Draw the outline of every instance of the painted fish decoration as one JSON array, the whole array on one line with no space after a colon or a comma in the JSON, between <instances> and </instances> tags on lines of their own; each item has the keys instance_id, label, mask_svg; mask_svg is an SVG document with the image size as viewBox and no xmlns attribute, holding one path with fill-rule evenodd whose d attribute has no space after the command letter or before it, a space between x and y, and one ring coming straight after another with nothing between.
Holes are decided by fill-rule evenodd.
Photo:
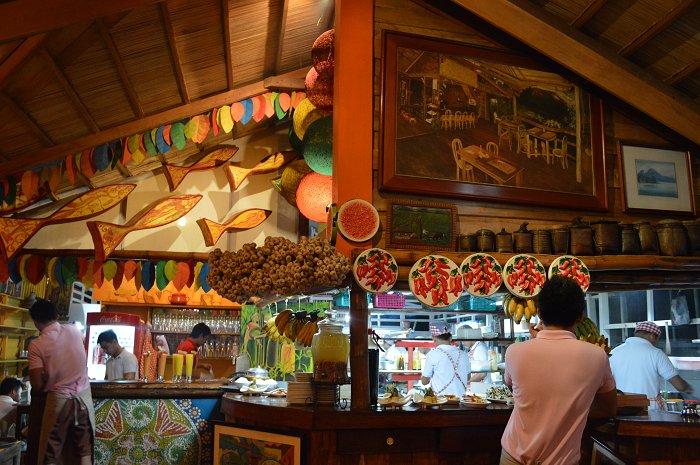
<instances>
[{"instance_id":1,"label":"painted fish decoration","mask_svg":"<svg viewBox=\"0 0 700 465\"><path fill-rule=\"evenodd\" d=\"M8 261L44 226L81 220L96 216L108 210L122 201L137 186L134 184L115 184L91 190L72 200L55 212L47 217L34 219L24 219L0 217L0 241Z\"/></svg>"},{"instance_id":2,"label":"painted fish decoration","mask_svg":"<svg viewBox=\"0 0 700 465\"><path fill-rule=\"evenodd\" d=\"M276 171L283 166L297 158L297 152L293 151L284 151L269 155L260 160L256 165L251 168L243 168L234 163L227 164L226 173L230 186L231 192L236 191L247 177L252 175L268 173Z\"/></svg>"},{"instance_id":3,"label":"painted fish decoration","mask_svg":"<svg viewBox=\"0 0 700 465\"><path fill-rule=\"evenodd\" d=\"M222 165L233 157L239 148L236 146L219 146L206 154L198 161L192 165L185 167L170 165L163 165L163 171L169 186L171 192L175 190L189 173L195 171L199 171L210 170Z\"/></svg>"},{"instance_id":4,"label":"painted fish decoration","mask_svg":"<svg viewBox=\"0 0 700 465\"><path fill-rule=\"evenodd\" d=\"M175 221L188 213L201 199L203 195L176 195L155 201L145 207L124 225L95 221L88 221L87 225L94 243L96 261L102 262L111 254L126 235L133 231L153 228L165 225Z\"/></svg>"},{"instance_id":5,"label":"painted fish decoration","mask_svg":"<svg viewBox=\"0 0 700 465\"><path fill-rule=\"evenodd\" d=\"M215 245L225 231L241 230L250 229L257 226L266 220L272 212L270 210L258 209L248 209L235 215L223 223L218 223L205 218L199 219L197 221L205 241L205 245L210 247Z\"/></svg>"}]
</instances>

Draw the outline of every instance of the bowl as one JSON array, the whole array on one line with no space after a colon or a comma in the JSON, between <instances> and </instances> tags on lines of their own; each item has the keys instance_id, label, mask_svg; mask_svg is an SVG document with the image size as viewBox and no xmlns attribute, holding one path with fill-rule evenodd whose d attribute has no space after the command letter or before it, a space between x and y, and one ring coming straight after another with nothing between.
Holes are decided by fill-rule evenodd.
<instances>
[{"instance_id":1,"label":"bowl","mask_svg":"<svg viewBox=\"0 0 700 465\"><path fill-rule=\"evenodd\" d=\"M171 304L182 305L186 304L187 302L187 295L183 293L175 293L170 296L169 300Z\"/></svg>"}]
</instances>

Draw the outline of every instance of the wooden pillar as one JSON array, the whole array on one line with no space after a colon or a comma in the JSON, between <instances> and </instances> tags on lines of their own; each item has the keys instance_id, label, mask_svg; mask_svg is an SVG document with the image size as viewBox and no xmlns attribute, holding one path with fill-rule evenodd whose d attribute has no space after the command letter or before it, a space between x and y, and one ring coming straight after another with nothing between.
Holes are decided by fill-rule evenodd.
<instances>
[{"instance_id":1,"label":"wooden pillar","mask_svg":"<svg viewBox=\"0 0 700 465\"><path fill-rule=\"evenodd\" d=\"M351 388L351 411L357 411L367 410L369 406L369 365L367 336L368 326L368 311L367 292L354 282L350 292L350 332L351 336L350 363L352 381Z\"/></svg>"},{"instance_id":2,"label":"wooden pillar","mask_svg":"<svg viewBox=\"0 0 700 465\"><path fill-rule=\"evenodd\" d=\"M374 0L335 0L334 89L333 133L333 202L339 205L352 198L364 199L372 203L373 105L373 14ZM350 329L351 347L350 354L352 410L365 410L369 408L369 368L367 338L367 325L368 311L366 292L354 285L350 297ZM336 249L350 258L352 248L363 245L349 243L338 235Z\"/></svg>"}]
</instances>

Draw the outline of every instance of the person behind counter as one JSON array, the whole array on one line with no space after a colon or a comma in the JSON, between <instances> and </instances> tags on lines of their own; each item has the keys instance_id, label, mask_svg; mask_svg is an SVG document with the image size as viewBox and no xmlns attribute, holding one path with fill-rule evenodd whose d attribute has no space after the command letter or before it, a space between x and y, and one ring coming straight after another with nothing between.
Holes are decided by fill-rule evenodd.
<instances>
[{"instance_id":1,"label":"person behind counter","mask_svg":"<svg viewBox=\"0 0 700 465\"><path fill-rule=\"evenodd\" d=\"M653 322L646 321L636 324L634 336L629 338L621 345L612 350L610 360L613 375L619 389L624 392L644 394L651 400L656 400L649 406L653 408L661 403L660 394L660 378L665 379L681 392L690 393L694 390L678 373L666 354L656 346L662 330Z\"/></svg>"},{"instance_id":2,"label":"person behind counter","mask_svg":"<svg viewBox=\"0 0 700 465\"><path fill-rule=\"evenodd\" d=\"M193 378L200 378L204 379L209 378L213 378L212 366L209 364L202 364L198 363L198 358L197 354L199 347L203 346L212 336L211 330L208 325L200 322L194 326L189 337L179 344L175 352L194 353L194 367L197 369L202 369L207 371L209 373L203 373L198 370L193 370ZM184 366L183 368L183 376L184 374Z\"/></svg>"},{"instance_id":3,"label":"person behind counter","mask_svg":"<svg viewBox=\"0 0 700 465\"><path fill-rule=\"evenodd\" d=\"M139 364L135 355L127 351L119 344L117 336L113 330L106 330L98 335L97 342L109 358L106 362L106 371L105 380L133 380L138 379Z\"/></svg>"},{"instance_id":4,"label":"person behind counter","mask_svg":"<svg viewBox=\"0 0 700 465\"><path fill-rule=\"evenodd\" d=\"M505 357L505 383L513 390L514 408L501 439L502 451L499 465L532 464L539 463L565 465L579 464L582 437L587 418L602 418L615 416L616 410L616 390L606 352L592 344L583 344L577 340L573 332L577 324L583 317L585 298L580 286L569 278L556 276L546 281L538 297L539 304L538 315L543 324L543 329L537 332L534 339L509 345Z\"/></svg>"},{"instance_id":5,"label":"person behind counter","mask_svg":"<svg viewBox=\"0 0 700 465\"><path fill-rule=\"evenodd\" d=\"M56 308L52 302L38 298L28 311L41 335L29 345L28 365L32 389L46 392L46 398L38 444L38 464L59 464L64 445L70 442L73 446L73 455L67 463L78 465L92 465L95 420L92 397L86 368L87 358L81 331L73 324L59 325Z\"/></svg>"},{"instance_id":6,"label":"person behind counter","mask_svg":"<svg viewBox=\"0 0 700 465\"><path fill-rule=\"evenodd\" d=\"M468 355L463 351L452 345L452 334L446 331L441 334L436 327L431 326L432 337L436 347L427 354L422 370L421 381L424 386L430 383L431 387L436 395L450 395L461 396L465 393L470 374L470 365Z\"/></svg>"},{"instance_id":7,"label":"person behind counter","mask_svg":"<svg viewBox=\"0 0 700 465\"><path fill-rule=\"evenodd\" d=\"M19 401L22 389L22 383L18 378L12 377L6 377L0 384L0 433L4 436L8 436L8 430L11 425L15 423L17 408L17 404Z\"/></svg>"}]
</instances>

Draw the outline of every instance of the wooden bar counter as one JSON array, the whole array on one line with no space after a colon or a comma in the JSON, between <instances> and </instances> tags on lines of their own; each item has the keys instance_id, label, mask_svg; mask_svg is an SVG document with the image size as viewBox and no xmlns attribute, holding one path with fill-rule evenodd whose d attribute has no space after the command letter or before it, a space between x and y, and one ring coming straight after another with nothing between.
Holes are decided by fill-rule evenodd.
<instances>
[{"instance_id":1,"label":"wooden bar counter","mask_svg":"<svg viewBox=\"0 0 700 465\"><path fill-rule=\"evenodd\" d=\"M308 465L341 465L410 463L414 465L489 464L497 463L500 455L500 438L510 415L511 408L495 403L484 409L469 409L454 405L443 405L423 410L411 404L396 410L375 410L359 411L348 408L288 405L284 398L254 397L237 394L224 394L222 408L227 423L240 427L298 436L302 438L302 463Z\"/></svg>"}]
</instances>

